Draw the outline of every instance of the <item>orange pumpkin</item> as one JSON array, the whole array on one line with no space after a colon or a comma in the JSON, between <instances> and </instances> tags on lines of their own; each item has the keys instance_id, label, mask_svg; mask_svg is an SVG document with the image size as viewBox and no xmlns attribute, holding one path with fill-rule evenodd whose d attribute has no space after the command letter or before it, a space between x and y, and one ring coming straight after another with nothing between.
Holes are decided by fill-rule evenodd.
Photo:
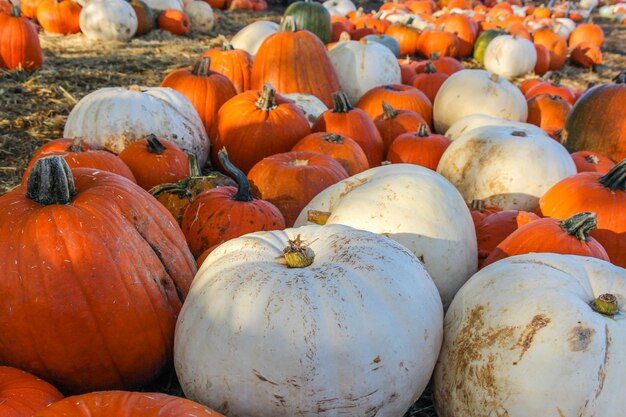
<instances>
[{"instance_id":1,"label":"orange pumpkin","mask_svg":"<svg viewBox=\"0 0 626 417\"><path fill-rule=\"evenodd\" d=\"M550 51L550 63L549 70L554 71L558 71L564 66L567 56L567 45L565 40L559 35L553 32L548 28L542 28L537 30L533 33L534 43L545 46Z\"/></svg>"},{"instance_id":2,"label":"orange pumpkin","mask_svg":"<svg viewBox=\"0 0 626 417\"><path fill-rule=\"evenodd\" d=\"M227 4L227 0L201 0L206 2L214 9L222 9L226 8Z\"/></svg>"},{"instance_id":3,"label":"orange pumpkin","mask_svg":"<svg viewBox=\"0 0 626 417\"><path fill-rule=\"evenodd\" d=\"M47 406L52 403L63 399L63 395L58 390L48 383L28 373L16 368L0 366L0 415L3 417L32 417L33 413Z\"/></svg>"},{"instance_id":4,"label":"orange pumpkin","mask_svg":"<svg viewBox=\"0 0 626 417\"><path fill-rule=\"evenodd\" d=\"M211 70L223 75L231 81L237 93L238 94L250 89L251 80L252 58L247 51L239 49L234 49L232 45L224 38L224 40L222 48L213 48L203 53L202 57L207 57L211 59Z\"/></svg>"},{"instance_id":5,"label":"orange pumpkin","mask_svg":"<svg viewBox=\"0 0 626 417\"><path fill-rule=\"evenodd\" d=\"M11 14L13 6L8 0L0 0L0 13L7 14Z\"/></svg>"},{"instance_id":6,"label":"orange pumpkin","mask_svg":"<svg viewBox=\"0 0 626 417\"><path fill-rule=\"evenodd\" d=\"M542 128L551 127L559 129L563 128L572 108L571 104L559 96L542 93L527 100L528 110L528 115L527 122Z\"/></svg>"},{"instance_id":7,"label":"orange pumpkin","mask_svg":"<svg viewBox=\"0 0 626 417\"><path fill-rule=\"evenodd\" d=\"M534 69L534 73L537 75L543 75L549 70L550 66L550 51L543 45L538 44L534 44L535 49L537 57L537 60ZM521 91L524 93L524 90Z\"/></svg>"},{"instance_id":8,"label":"orange pumpkin","mask_svg":"<svg viewBox=\"0 0 626 417\"><path fill-rule=\"evenodd\" d=\"M591 68L592 66L601 64L603 62L603 58L602 53L599 47L595 44L591 42L582 41L577 43L571 52L570 61L575 64L584 68Z\"/></svg>"},{"instance_id":9,"label":"orange pumpkin","mask_svg":"<svg viewBox=\"0 0 626 417\"><path fill-rule=\"evenodd\" d=\"M80 5L72 0L42 0L37 7L36 16L39 23L46 32L60 34L72 34L80 32L79 20L79 16L82 9Z\"/></svg>"},{"instance_id":10,"label":"orange pumpkin","mask_svg":"<svg viewBox=\"0 0 626 417\"><path fill-rule=\"evenodd\" d=\"M466 16L462 14L453 14L441 18L437 29L456 34L458 41L458 56L463 57L471 56L473 50L473 46L476 39L476 29L470 19Z\"/></svg>"},{"instance_id":11,"label":"orange pumpkin","mask_svg":"<svg viewBox=\"0 0 626 417\"><path fill-rule=\"evenodd\" d=\"M414 68L416 73L418 74L426 72L426 68L429 63L433 65L438 72L443 73L450 75L454 74L454 73L464 69L463 63L452 57L440 56L436 51L430 54L429 60L416 63Z\"/></svg>"},{"instance_id":12,"label":"orange pumpkin","mask_svg":"<svg viewBox=\"0 0 626 417\"><path fill-rule=\"evenodd\" d=\"M392 163L409 163L419 165L435 171L441 157L451 142L450 139L442 135L430 133L425 125L421 125L417 131L412 133L405 133L398 136L391 144L388 151L386 159Z\"/></svg>"},{"instance_id":13,"label":"orange pumpkin","mask_svg":"<svg viewBox=\"0 0 626 417\"><path fill-rule=\"evenodd\" d=\"M442 72L438 72L435 66L429 61L426 65L424 72L416 75L413 79L411 85L417 88L425 94L433 104L438 92L442 84L446 81L449 76L448 74Z\"/></svg>"},{"instance_id":14,"label":"orange pumpkin","mask_svg":"<svg viewBox=\"0 0 626 417\"><path fill-rule=\"evenodd\" d=\"M576 101L576 97L574 91L570 87L560 84L560 77L557 76L554 82L540 82L531 87L526 91L525 96L527 100L541 94L548 94L558 96L560 97L572 105L574 105Z\"/></svg>"},{"instance_id":15,"label":"orange pumpkin","mask_svg":"<svg viewBox=\"0 0 626 417\"><path fill-rule=\"evenodd\" d=\"M426 30L421 33L418 44L418 49L422 56L427 57L431 56L432 53L436 52L442 57L456 57L459 53L459 39L455 34L448 32L436 30Z\"/></svg>"},{"instance_id":16,"label":"orange pumpkin","mask_svg":"<svg viewBox=\"0 0 626 417\"><path fill-rule=\"evenodd\" d=\"M369 164L366 155L360 146L353 139L335 133L323 132L316 132L308 135L301 139L291 150L293 152L313 152L327 155L339 162L346 170L349 176L351 176L369 169Z\"/></svg>"},{"instance_id":17,"label":"orange pumpkin","mask_svg":"<svg viewBox=\"0 0 626 417\"><path fill-rule=\"evenodd\" d=\"M36 18L37 7L42 0L21 0L19 8L23 17L32 19Z\"/></svg>"},{"instance_id":18,"label":"orange pumpkin","mask_svg":"<svg viewBox=\"0 0 626 417\"><path fill-rule=\"evenodd\" d=\"M483 200L472 200L468 205L475 229L487 216L502 211L499 207L493 206L487 206Z\"/></svg>"},{"instance_id":19,"label":"orange pumpkin","mask_svg":"<svg viewBox=\"0 0 626 417\"><path fill-rule=\"evenodd\" d=\"M416 88L411 86L392 84L374 88L365 93L357 103L357 107L361 108L371 119L375 119L379 115L383 113L383 109L381 105L382 100L388 103L397 110L412 110L419 114L426 122L430 126L432 126L432 104L426 95Z\"/></svg>"},{"instance_id":20,"label":"orange pumpkin","mask_svg":"<svg viewBox=\"0 0 626 417\"><path fill-rule=\"evenodd\" d=\"M33 71L42 67L43 57L38 35L37 31L33 23L24 17L20 17L20 9L13 6L12 15L0 14L0 69L10 70L21 69L28 71Z\"/></svg>"},{"instance_id":21,"label":"orange pumpkin","mask_svg":"<svg viewBox=\"0 0 626 417\"><path fill-rule=\"evenodd\" d=\"M135 36L140 36L148 33L154 29L156 25L156 20L154 14L152 10L144 1L140 0L127 0L131 6L134 10L137 17L138 24L137 29Z\"/></svg>"},{"instance_id":22,"label":"orange pumpkin","mask_svg":"<svg viewBox=\"0 0 626 417\"><path fill-rule=\"evenodd\" d=\"M612 160L605 156L596 152L590 151L579 151L571 154L571 156L576 166L578 173L585 172L597 172L601 174L606 174L616 165Z\"/></svg>"},{"instance_id":23,"label":"orange pumpkin","mask_svg":"<svg viewBox=\"0 0 626 417\"><path fill-rule=\"evenodd\" d=\"M384 150L384 154L387 155L388 150L393 141L399 136L408 132L415 132L422 126L426 127L427 124L423 117L411 110L396 110L389 104L382 100L383 113L375 118L374 122L383 140Z\"/></svg>"},{"instance_id":24,"label":"orange pumpkin","mask_svg":"<svg viewBox=\"0 0 626 417\"><path fill-rule=\"evenodd\" d=\"M406 23L397 22L392 24L385 33L397 40L400 46L400 55L414 55L417 53L418 43L420 35L420 31L416 28L412 26L413 19L411 16Z\"/></svg>"},{"instance_id":25,"label":"orange pumpkin","mask_svg":"<svg viewBox=\"0 0 626 417\"><path fill-rule=\"evenodd\" d=\"M183 36L189 33L191 29L191 26L189 18L183 11L171 9L169 10L165 10L160 13L158 19L158 27L175 35Z\"/></svg>"},{"instance_id":26,"label":"orange pumpkin","mask_svg":"<svg viewBox=\"0 0 626 417\"><path fill-rule=\"evenodd\" d=\"M583 42L589 42L595 45L599 48L603 45L604 35L602 28L598 25L590 23L582 23L577 25L571 33L568 40L570 49L574 48L578 45Z\"/></svg>"}]
</instances>

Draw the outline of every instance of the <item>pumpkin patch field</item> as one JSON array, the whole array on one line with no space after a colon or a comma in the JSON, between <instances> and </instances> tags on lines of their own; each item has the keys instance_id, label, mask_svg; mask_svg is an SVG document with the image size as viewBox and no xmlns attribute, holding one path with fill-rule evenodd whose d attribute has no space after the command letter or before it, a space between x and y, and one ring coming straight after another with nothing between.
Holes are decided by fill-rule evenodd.
<instances>
[{"instance_id":1,"label":"pumpkin patch field","mask_svg":"<svg viewBox=\"0 0 626 417\"><path fill-rule=\"evenodd\" d=\"M0 417L624 417L626 357L626 4L623 0L535 1L513 0L127 0L0 0L0 377Z\"/></svg>"}]
</instances>

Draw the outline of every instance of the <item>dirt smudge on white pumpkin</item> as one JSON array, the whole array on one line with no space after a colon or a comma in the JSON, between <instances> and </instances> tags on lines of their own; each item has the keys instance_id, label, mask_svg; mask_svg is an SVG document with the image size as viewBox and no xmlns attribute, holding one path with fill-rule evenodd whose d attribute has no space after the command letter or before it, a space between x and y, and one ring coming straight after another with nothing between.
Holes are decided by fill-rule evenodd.
<instances>
[{"instance_id":1,"label":"dirt smudge on white pumpkin","mask_svg":"<svg viewBox=\"0 0 626 417\"><path fill-rule=\"evenodd\" d=\"M580 325L573 328L568 339L570 346L570 348L573 352L586 351L591 343L596 330Z\"/></svg>"},{"instance_id":2,"label":"dirt smudge on white pumpkin","mask_svg":"<svg viewBox=\"0 0 626 417\"><path fill-rule=\"evenodd\" d=\"M351 180L345 182L345 188L344 190L340 195L338 200L340 200L347 195L357 188L367 183L370 180L367 178L361 178L359 179L355 178L353 179L349 179Z\"/></svg>"},{"instance_id":3,"label":"dirt smudge on white pumpkin","mask_svg":"<svg viewBox=\"0 0 626 417\"><path fill-rule=\"evenodd\" d=\"M606 367L609 357L609 351L611 343L611 339L609 333L609 329L607 324L605 324L605 338L604 355L603 362L600 366L598 370L598 376L599 384L595 394L596 400L600 395L603 389L606 376Z\"/></svg>"},{"instance_id":4,"label":"dirt smudge on white pumpkin","mask_svg":"<svg viewBox=\"0 0 626 417\"><path fill-rule=\"evenodd\" d=\"M517 343L515 347L517 348L521 347L522 350L517 361L512 364L516 365L520 362L525 354L531 346L536 335L539 331L548 325L551 321L551 319L542 314L539 314L534 316L530 323L526 326L519 338Z\"/></svg>"},{"instance_id":5,"label":"dirt smudge on white pumpkin","mask_svg":"<svg viewBox=\"0 0 626 417\"><path fill-rule=\"evenodd\" d=\"M257 378L262 381L265 382L269 383L269 384L277 386L278 384L264 377L264 376L260 374L260 372L255 369L252 370L252 371Z\"/></svg>"}]
</instances>

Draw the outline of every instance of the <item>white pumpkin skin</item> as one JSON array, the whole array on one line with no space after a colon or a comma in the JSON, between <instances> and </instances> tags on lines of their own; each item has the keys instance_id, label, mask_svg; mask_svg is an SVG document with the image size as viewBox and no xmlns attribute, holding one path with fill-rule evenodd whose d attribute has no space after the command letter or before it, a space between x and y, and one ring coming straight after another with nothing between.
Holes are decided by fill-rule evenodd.
<instances>
[{"instance_id":1,"label":"white pumpkin skin","mask_svg":"<svg viewBox=\"0 0 626 417\"><path fill-rule=\"evenodd\" d=\"M128 89L120 87L110 87L97 90L82 98L68 116L64 130L64 137L81 137L89 145L97 149L105 149L118 154L129 144L151 134L172 141L182 149L193 153L197 156L199 164L203 166L207 159L209 150L209 140L196 109L184 96L171 88L157 87L132 87Z\"/></svg>"},{"instance_id":2,"label":"white pumpkin skin","mask_svg":"<svg viewBox=\"0 0 626 417\"><path fill-rule=\"evenodd\" d=\"M328 108L320 99L315 96L306 94L296 93L289 94L282 94L282 97L286 98L292 101L302 110L311 127L319 116L324 112L328 110Z\"/></svg>"},{"instance_id":3,"label":"white pumpkin skin","mask_svg":"<svg viewBox=\"0 0 626 417\"><path fill-rule=\"evenodd\" d=\"M278 31L279 27L277 23L269 21L256 21L243 28L236 34L232 37L231 44L235 49L242 49L248 52L253 57L255 56L258 50L265 39Z\"/></svg>"},{"instance_id":4,"label":"white pumpkin skin","mask_svg":"<svg viewBox=\"0 0 626 417\"><path fill-rule=\"evenodd\" d=\"M308 210L331 212L326 224L344 224L356 228L386 235L406 247L423 262L439 291L445 308L450 303L456 292L477 269L477 248L475 231L469 210L458 191L444 178L433 171L420 166L409 164L395 164L370 169L339 182L321 192L304 208L295 223L296 227L307 223Z\"/></svg>"},{"instance_id":5,"label":"white pumpkin skin","mask_svg":"<svg viewBox=\"0 0 626 417\"><path fill-rule=\"evenodd\" d=\"M626 298L626 270L595 258L542 253L511 257L490 265L472 277L458 293L445 317L444 343L434 377L434 397L439 417L491 417L495 416L520 417L539 416L622 417L626 408L624 392L624 368L626 364L626 323L624 319ZM621 310L620 317L616 319L594 312L589 303L604 292L616 295Z\"/></svg>"},{"instance_id":6,"label":"white pumpkin skin","mask_svg":"<svg viewBox=\"0 0 626 417\"><path fill-rule=\"evenodd\" d=\"M443 312L435 286L418 260L402 246L382 236L342 226L310 226L282 231L252 233L227 242L213 251L204 262L195 278L177 322L174 353L176 371L186 396L232 417L278 417L311 416L328 417L348 414L358 416L397 417L402 415L421 394L430 378L441 345ZM314 263L307 268L288 268L277 261L288 239L292 239L299 234L315 253Z\"/></svg>"},{"instance_id":7,"label":"white pumpkin skin","mask_svg":"<svg viewBox=\"0 0 626 417\"><path fill-rule=\"evenodd\" d=\"M345 17L349 12L358 10L354 4L351 0L327 0L323 2L323 5L330 13L332 9L337 12L339 16Z\"/></svg>"},{"instance_id":8,"label":"white pumpkin skin","mask_svg":"<svg viewBox=\"0 0 626 417\"><path fill-rule=\"evenodd\" d=\"M356 103L367 91L378 86L401 83L400 67L395 56L386 46L373 42L348 41L339 43L329 51L329 56L337 74L341 88L346 94L352 103Z\"/></svg>"},{"instance_id":9,"label":"white pumpkin skin","mask_svg":"<svg viewBox=\"0 0 626 417\"><path fill-rule=\"evenodd\" d=\"M485 67L487 70L509 79L525 75L533 70L535 66L537 58L536 51L533 43L526 39L509 35L501 35L493 39L488 45L485 51L484 60Z\"/></svg>"},{"instance_id":10,"label":"white pumpkin skin","mask_svg":"<svg viewBox=\"0 0 626 417\"><path fill-rule=\"evenodd\" d=\"M147 5L154 10L160 11L167 10L178 10L183 11L184 9L183 2L180 0L144 0Z\"/></svg>"},{"instance_id":11,"label":"white pumpkin skin","mask_svg":"<svg viewBox=\"0 0 626 417\"><path fill-rule=\"evenodd\" d=\"M433 116L436 132L446 132L453 123L466 116L477 113L514 121L526 122L528 111L525 97L517 87L502 77L495 75L483 70L469 69L459 71L450 76L442 85L434 101L433 108Z\"/></svg>"},{"instance_id":12,"label":"white pumpkin skin","mask_svg":"<svg viewBox=\"0 0 626 417\"><path fill-rule=\"evenodd\" d=\"M191 25L193 31L206 34L213 30L215 24L215 20L213 10L210 5L206 2L200 0L198 1L193 1L185 7L185 12L189 17Z\"/></svg>"},{"instance_id":13,"label":"white pumpkin skin","mask_svg":"<svg viewBox=\"0 0 626 417\"><path fill-rule=\"evenodd\" d=\"M446 132L445 136L454 141L460 136L473 129L486 126L506 126L513 127L518 130L535 135L542 135L548 137L543 130L537 126L528 123L518 122L498 118L482 114L472 114L456 121Z\"/></svg>"},{"instance_id":14,"label":"white pumpkin skin","mask_svg":"<svg viewBox=\"0 0 626 417\"><path fill-rule=\"evenodd\" d=\"M81 30L87 38L100 41L127 41L131 39L136 32L138 26L138 22L136 14L130 4L123 0L93 0L88 3L82 8L79 18L79 25Z\"/></svg>"},{"instance_id":15,"label":"white pumpkin skin","mask_svg":"<svg viewBox=\"0 0 626 417\"><path fill-rule=\"evenodd\" d=\"M457 138L444 152L437 168L437 172L444 176L460 191L465 201L484 200L487 205L499 207L504 210L520 210L533 211L538 205L539 198L551 187L561 180L576 173L576 168L569 154L564 147L544 134L538 135L518 130L514 127L504 126L484 126L469 131Z\"/></svg>"}]
</instances>

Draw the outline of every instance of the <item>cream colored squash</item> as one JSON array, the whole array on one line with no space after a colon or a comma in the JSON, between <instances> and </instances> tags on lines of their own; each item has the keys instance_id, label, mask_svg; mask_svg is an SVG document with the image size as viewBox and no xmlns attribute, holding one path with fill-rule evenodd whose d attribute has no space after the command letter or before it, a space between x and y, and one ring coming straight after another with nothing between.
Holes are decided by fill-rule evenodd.
<instances>
[{"instance_id":1,"label":"cream colored squash","mask_svg":"<svg viewBox=\"0 0 626 417\"><path fill-rule=\"evenodd\" d=\"M338 225L321 227L316 225L282 231L252 233L227 242L216 248L203 263L194 280L177 322L174 352L176 371L185 395L231 417L358 416L400 417L420 395L429 381L441 345L443 310L436 288L420 262L402 246L383 236ZM279 262L289 241L298 237L311 246L305 252L314 254L313 264L302 268L291 268Z\"/></svg>"},{"instance_id":2,"label":"cream colored squash","mask_svg":"<svg viewBox=\"0 0 626 417\"><path fill-rule=\"evenodd\" d=\"M167 10L173 10L171 9L183 11L184 8L182 0L144 0L147 5L151 8L158 11Z\"/></svg>"},{"instance_id":3,"label":"cream colored squash","mask_svg":"<svg viewBox=\"0 0 626 417\"><path fill-rule=\"evenodd\" d=\"M576 24L573 20L568 18L563 17L555 19L557 23L552 28L554 32L562 36L566 40L568 39L572 31L576 28Z\"/></svg>"},{"instance_id":4,"label":"cream colored squash","mask_svg":"<svg viewBox=\"0 0 626 417\"><path fill-rule=\"evenodd\" d=\"M504 78L483 70L470 69L459 71L450 76L442 85L434 101L433 115L436 132L445 132L456 121L466 116L479 113L508 120L526 122L528 111L526 100L524 96L518 88Z\"/></svg>"},{"instance_id":5,"label":"cream colored squash","mask_svg":"<svg viewBox=\"0 0 626 417\"><path fill-rule=\"evenodd\" d=\"M136 13L129 3L123 0L92 0L83 7L80 13L79 20L80 29L87 38L100 41L128 41L133 37L137 29L138 23Z\"/></svg>"},{"instance_id":6,"label":"cream colored squash","mask_svg":"<svg viewBox=\"0 0 626 417\"><path fill-rule=\"evenodd\" d=\"M328 108L320 99L315 96L311 95L296 93L289 94L283 94L282 97L286 98L292 101L302 110L310 125L312 126L319 116L324 112L328 110Z\"/></svg>"},{"instance_id":7,"label":"cream colored squash","mask_svg":"<svg viewBox=\"0 0 626 417\"><path fill-rule=\"evenodd\" d=\"M626 408L624 392L624 367L626 363L626 308L626 270L595 258L542 253L510 257L489 266L473 276L458 293L445 317L444 343L434 376L434 398L439 417L493 417L497 416L518 417L540 416L589 417L622 417ZM595 312L591 303L602 294L613 294L617 299L619 313L613 317Z\"/></svg>"},{"instance_id":8,"label":"cream colored squash","mask_svg":"<svg viewBox=\"0 0 626 417\"><path fill-rule=\"evenodd\" d=\"M209 141L196 109L184 96L171 88L157 87L134 87L129 88L113 87L99 89L82 98L68 116L64 131L64 137L82 137L85 143L97 149L103 148L115 153L121 152L128 144L141 139L150 134L172 141L182 149L195 153L201 166L206 162L209 149Z\"/></svg>"},{"instance_id":9,"label":"cream colored squash","mask_svg":"<svg viewBox=\"0 0 626 417\"><path fill-rule=\"evenodd\" d=\"M241 29L238 33L234 35L231 41L232 46L237 49L242 49L248 52L254 57L264 40L269 36L277 32L279 27L279 26L276 22L258 20L248 25Z\"/></svg>"},{"instance_id":10,"label":"cream colored squash","mask_svg":"<svg viewBox=\"0 0 626 417\"><path fill-rule=\"evenodd\" d=\"M386 47L378 43L362 40L360 41L349 41L339 43L329 51L329 56L337 74L341 88L345 92L352 103L356 103L366 92L375 87L391 84L401 84L400 68L394 54Z\"/></svg>"},{"instance_id":11,"label":"cream colored squash","mask_svg":"<svg viewBox=\"0 0 626 417\"><path fill-rule=\"evenodd\" d=\"M537 208L539 199L552 185L569 176L576 174L576 168L569 154L562 145L544 135L537 135L508 126L482 126L468 131L453 141L443 154L436 171L446 178L460 191L465 201L482 200L489 206L495 206L505 210L521 210L532 211Z\"/></svg>"},{"instance_id":12,"label":"cream colored squash","mask_svg":"<svg viewBox=\"0 0 626 417\"><path fill-rule=\"evenodd\" d=\"M215 23L215 18L212 7L207 2L200 0L190 2L185 8L185 12L188 16L190 20L192 30L196 32L207 34L213 30Z\"/></svg>"},{"instance_id":13,"label":"cream colored squash","mask_svg":"<svg viewBox=\"0 0 626 417\"><path fill-rule=\"evenodd\" d=\"M376 167L355 175L332 186L321 192L305 207L296 221L295 226L306 224L310 210L328 213L326 224L345 224L356 228L387 235L406 247L422 261L437 286L445 308L449 304L456 292L477 269L477 247L474 227L469 211L460 194L447 180L433 171L420 166L408 164L395 164L387 166Z\"/></svg>"},{"instance_id":14,"label":"cream colored squash","mask_svg":"<svg viewBox=\"0 0 626 417\"><path fill-rule=\"evenodd\" d=\"M334 11L339 16L343 16L345 17L348 13L352 11L356 11L356 7L351 0L327 0L323 2L324 7L330 12Z\"/></svg>"},{"instance_id":15,"label":"cream colored squash","mask_svg":"<svg viewBox=\"0 0 626 417\"><path fill-rule=\"evenodd\" d=\"M536 51L533 43L526 39L509 35L501 35L493 39L488 45L485 51L484 59L484 63L486 70L504 77L510 79L527 74L533 70L535 66L537 58Z\"/></svg>"},{"instance_id":16,"label":"cream colored squash","mask_svg":"<svg viewBox=\"0 0 626 417\"><path fill-rule=\"evenodd\" d=\"M549 139L549 137L542 129L535 125L527 123L510 121L512 120L502 119L482 114L472 114L456 121L445 133L445 136L452 140L456 139L465 133L475 128L487 126L508 126L513 127L517 130L525 131L534 135L542 135Z\"/></svg>"}]
</instances>

